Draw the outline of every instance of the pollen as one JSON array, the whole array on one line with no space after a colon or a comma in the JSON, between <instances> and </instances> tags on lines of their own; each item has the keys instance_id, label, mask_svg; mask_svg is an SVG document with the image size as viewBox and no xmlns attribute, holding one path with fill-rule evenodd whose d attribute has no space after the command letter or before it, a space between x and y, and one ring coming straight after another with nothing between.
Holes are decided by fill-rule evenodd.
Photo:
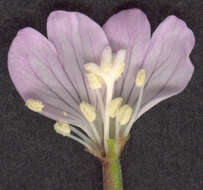
<instances>
[{"instance_id":1,"label":"pollen","mask_svg":"<svg viewBox=\"0 0 203 190\"><path fill-rule=\"evenodd\" d=\"M57 121L54 125L54 130L55 128L56 133L60 134L64 136L69 136L71 132L71 130L69 124L65 123L61 121Z\"/></svg>"},{"instance_id":2,"label":"pollen","mask_svg":"<svg viewBox=\"0 0 203 190\"><path fill-rule=\"evenodd\" d=\"M43 103L41 101L32 99L27 99L25 105L31 110L35 112L42 112L42 111L44 107Z\"/></svg>"},{"instance_id":3,"label":"pollen","mask_svg":"<svg viewBox=\"0 0 203 190\"><path fill-rule=\"evenodd\" d=\"M96 111L95 107L90 104L89 104L86 102L82 101L80 105L80 109L83 114L85 117L89 122L93 122L95 120L96 116Z\"/></svg>"},{"instance_id":4,"label":"pollen","mask_svg":"<svg viewBox=\"0 0 203 190\"><path fill-rule=\"evenodd\" d=\"M68 113L64 111L65 112L62 112L64 116L68 116Z\"/></svg>"},{"instance_id":5,"label":"pollen","mask_svg":"<svg viewBox=\"0 0 203 190\"><path fill-rule=\"evenodd\" d=\"M88 81L91 88L93 89L97 89L102 87L103 80L102 79L102 78L94 73L88 73L87 76Z\"/></svg>"},{"instance_id":6,"label":"pollen","mask_svg":"<svg viewBox=\"0 0 203 190\"><path fill-rule=\"evenodd\" d=\"M144 85L146 76L145 70L141 69L140 71L139 69L136 79L136 86L138 87L142 87Z\"/></svg>"},{"instance_id":7,"label":"pollen","mask_svg":"<svg viewBox=\"0 0 203 190\"><path fill-rule=\"evenodd\" d=\"M122 106L118 111L116 115L116 119L120 124L121 125L126 125L129 121L131 117L133 110L129 105L126 104Z\"/></svg>"},{"instance_id":8,"label":"pollen","mask_svg":"<svg viewBox=\"0 0 203 190\"><path fill-rule=\"evenodd\" d=\"M99 72L100 68L96 63L88 63L84 65L85 70L89 72L95 73Z\"/></svg>"},{"instance_id":9,"label":"pollen","mask_svg":"<svg viewBox=\"0 0 203 190\"><path fill-rule=\"evenodd\" d=\"M107 111L109 115L111 118L115 118L116 114L120 107L123 101L123 98L119 97L117 98L116 98L112 100L111 101L108 106L107 109Z\"/></svg>"}]
</instances>

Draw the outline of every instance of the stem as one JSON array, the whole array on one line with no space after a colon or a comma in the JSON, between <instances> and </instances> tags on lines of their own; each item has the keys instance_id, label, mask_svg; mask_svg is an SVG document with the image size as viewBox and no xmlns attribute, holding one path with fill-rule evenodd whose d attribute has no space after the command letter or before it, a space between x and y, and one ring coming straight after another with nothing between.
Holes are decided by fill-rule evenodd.
<instances>
[{"instance_id":1,"label":"stem","mask_svg":"<svg viewBox=\"0 0 203 190\"><path fill-rule=\"evenodd\" d=\"M103 176L104 190L122 190L122 176L120 164L119 158L118 143L111 139L108 139L107 143L108 145L108 151L104 161L103 162Z\"/></svg>"}]
</instances>

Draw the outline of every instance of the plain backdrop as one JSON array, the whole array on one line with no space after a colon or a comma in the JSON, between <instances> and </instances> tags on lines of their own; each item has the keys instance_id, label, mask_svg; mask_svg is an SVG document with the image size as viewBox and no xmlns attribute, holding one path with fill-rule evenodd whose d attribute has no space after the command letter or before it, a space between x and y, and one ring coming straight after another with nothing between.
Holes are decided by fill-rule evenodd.
<instances>
[{"instance_id":1,"label":"plain backdrop","mask_svg":"<svg viewBox=\"0 0 203 190\"><path fill-rule=\"evenodd\" d=\"M11 81L7 69L7 55L9 47L18 30L27 26L31 26L46 35L46 19L51 11L56 10L78 11L86 14L101 25L113 14L124 9L137 7L144 11L149 18L153 31L163 19L170 15L175 15L184 20L194 32L196 40L196 44L191 56L192 61L195 67L193 78L184 92L159 104L142 116L135 124L131 133L131 137L124 150L121 159L124 184L124 190L203 190L203 183L203 80L203 0L101 0L0 0L0 190L102 190L102 167L99 161L91 155L83 150L82 146L75 142L56 134L53 129L54 121L26 109L22 100Z\"/></svg>"}]
</instances>

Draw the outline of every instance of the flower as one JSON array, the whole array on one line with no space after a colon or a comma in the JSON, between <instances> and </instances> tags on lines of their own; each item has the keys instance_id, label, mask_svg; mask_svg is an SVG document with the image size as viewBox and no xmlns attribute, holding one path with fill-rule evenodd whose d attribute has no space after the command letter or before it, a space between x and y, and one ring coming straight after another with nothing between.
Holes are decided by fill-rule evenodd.
<instances>
[{"instance_id":1,"label":"flower","mask_svg":"<svg viewBox=\"0 0 203 190\"><path fill-rule=\"evenodd\" d=\"M189 57L195 42L193 34L183 21L174 16L169 16L162 22L151 36L150 25L147 18L143 12L138 9L131 9L122 11L114 15L104 24L103 28L86 16L77 12L54 11L49 15L47 23L47 31L48 39L35 30L28 27L20 30L11 45L8 56L8 64L9 72L13 82L29 109L44 115L56 121L54 128L58 133L71 138L84 145L88 151L100 158L104 157L108 150L108 139L113 139L117 142L119 151L127 138L134 122L144 113L161 101L179 93L184 89L190 80L194 69Z\"/></svg>"}]
</instances>

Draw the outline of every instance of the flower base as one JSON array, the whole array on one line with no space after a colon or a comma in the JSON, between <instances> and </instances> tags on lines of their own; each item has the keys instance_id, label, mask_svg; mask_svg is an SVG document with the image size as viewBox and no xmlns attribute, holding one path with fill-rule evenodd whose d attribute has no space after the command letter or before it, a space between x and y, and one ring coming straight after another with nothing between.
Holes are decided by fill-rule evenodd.
<instances>
[{"instance_id":1,"label":"flower base","mask_svg":"<svg viewBox=\"0 0 203 190\"><path fill-rule=\"evenodd\" d=\"M102 161L103 165L103 180L104 190L122 190L122 175L120 163L119 158L120 152L116 150L118 150L117 145L118 145L114 140L110 139L107 141L108 147L108 152L104 160Z\"/></svg>"}]
</instances>

